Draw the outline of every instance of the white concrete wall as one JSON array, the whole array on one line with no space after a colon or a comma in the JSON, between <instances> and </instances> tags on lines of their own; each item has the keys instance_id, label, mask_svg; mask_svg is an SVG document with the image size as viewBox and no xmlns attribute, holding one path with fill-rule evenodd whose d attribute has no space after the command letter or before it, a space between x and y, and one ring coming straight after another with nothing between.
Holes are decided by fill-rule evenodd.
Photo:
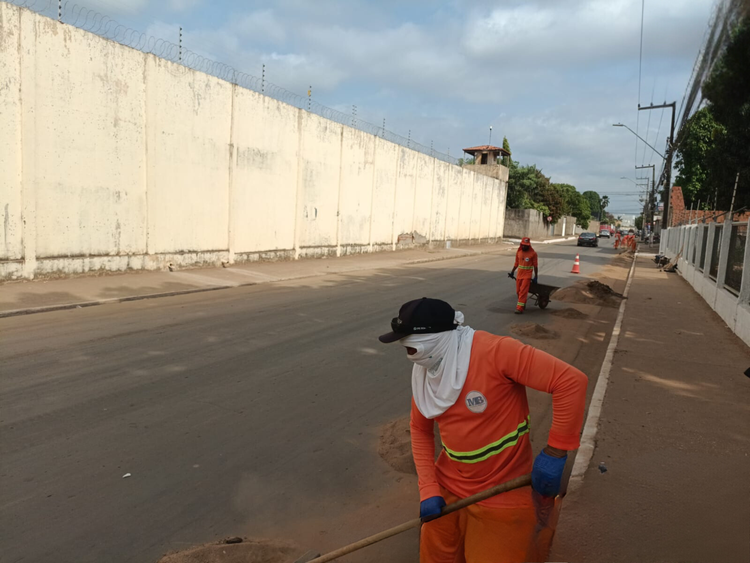
<instances>
[{"instance_id":1,"label":"white concrete wall","mask_svg":"<svg viewBox=\"0 0 750 563\"><path fill-rule=\"evenodd\" d=\"M297 256L304 255L317 255L323 249L325 254L334 254L337 244L338 206L339 186L342 164L341 157L344 126L304 111L301 115L300 146L300 153L297 200L298 205L296 239Z\"/></svg>"},{"instance_id":2,"label":"white concrete wall","mask_svg":"<svg viewBox=\"0 0 750 563\"><path fill-rule=\"evenodd\" d=\"M463 179L465 171L463 169L449 165L447 182L448 182L447 192L446 213L445 223L446 221L445 238L449 240L455 240L459 238L459 223L463 186Z\"/></svg>"},{"instance_id":3,"label":"white concrete wall","mask_svg":"<svg viewBox=\"0 0 750 563\"><path fill-rule=\"evenodd\" d=\"M21 124L21 31L19 11L6 9L4 4L0 4L0 218L3 222L0 226L0 280L4 277L17 277L22 275L23 241L22 206L22 167L20 147L22 137Z\"/></svg>"},{"instance_id":4,"label":"white concrete wall","mask_svg":"<svg viewBox=\"0 0 750 563\"><path fill-rule=\"evenodd\" d=\"M464 170L461 183L461 189L460 212L458 223L459 225L457 238L460 240L467 240L471 238L471 232L474 196L474 183L480 181L481 176L470 171Z\"/></svg>"},{"instance_id":5,"label":"white concrete wall","mask_svg":"<svg viewBox=\"0 0 750 563\"><path fill-rule=\"evenodd\" d=\"M295 213L297 190L299 135L299 113L281 102L246 89L234 88L233 154L231 220L234 253L240 256L257 256L261 252L284 253L293 256L295 243Z\"/></svg>"},{"instance_id":6,"label":"white concrete wall","mask_svg":"<svg viewBox=\"0 0 750 563\"><path fill-rule=\"evenodd\" d=\"M229 211L229 143L232 114L232 87L229 83L149 55L146 68L148 129L149 254L196 252L215 252L228 251Z\"/></svg>"},{"instance_id":7,"label":"white concrete wall","mask_svg":"<svg viewBox=\"0 0 750 563\"><path fill-rule=\"evenodd\" d=\"M369 250L370 234L370 226L372 214L375 167L374 165L376 137L349 127L343 127L343 139L341 161L341 173L339 203L339 223L338 254L341 255L341 248L362 251Z\"/></svg>"},{"instance_id":8,"label":"white concrete wall","mask_svg":"<svg viewBox=\"0 0 750 563\"><path fill-rule=\"evenodd\" d=\"M400 146L376 137L375 142L375 155L373 195L373 207L370 226L370 249L393 248L393 240L396 204L397 165L400 154Z\"/></svg>"},{"instance_id":9,"label":"white concrete wall","mask_svg":"<svg viewBox=\"0 0 750 563\"><path fill-rule=\"evenodd\" d=\"M0 5L0 280L107 270L149 269L263 259L295 258L393 249L414 244L445 244L445 240L492 241L502 236L507 180L460 168L226 82L5 3Z\"/></svg>"}]
</instances>

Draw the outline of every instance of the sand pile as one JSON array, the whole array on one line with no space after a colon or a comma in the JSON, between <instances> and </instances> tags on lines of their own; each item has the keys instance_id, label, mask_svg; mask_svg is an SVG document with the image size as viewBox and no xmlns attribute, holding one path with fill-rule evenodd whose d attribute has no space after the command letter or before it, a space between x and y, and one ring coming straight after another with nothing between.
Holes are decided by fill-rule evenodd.
<instances>
[{"instance_id":1,"label":"sand pile","mask_svg":"<svg viewBox=\"0 0 750 563\"><path fill-rule=\"evenodd\" d=\"M224 540L220 542L193 547L183 551L168 554L161 558L157 563L291 563L301 556L303 552L300 548L290 543L266 540L254 540L242 539L241 543L228 543Z\"/></svg>"},{"instance_id":2,"label":"sand pile","mask_svg":"<svg viewBox=\"0 0 750 563\"><path fill-rule=\"evenodd\" d=\"M572 308L566 308L564 309L551 311L551 314L558 317L569 319L579 320L586 319L590 316L576 309Z\"/></svg>"},{"instance_id":3,"label":"sand pile","mask_svg":"<svg viewBox=\"0 0 750 563\"><path fill-rule=\"evenodd\" d=\"M511 326L511 330L515 335L528 338L544 340L561 338L559 334L553 330L545 328L544 326L534 323L515 324Z\"/></svg>"},{"instance_id":4,"label":"sand pile","mask_svg":"<svg viewBox=\"0 0 750 563\"><path fill-rule=\"evenodd\" d=\"M618 307L623 297L622 294L616 293L607 285L595 280L591 280L587 282L582 281L576 283L569 287L558 290L555 294L555 301L612 307Z\"/></svg>"},{"instance_id":5,"label":"sand pile","mask_svg":"<svg viewBox=\"0 0 750 563\"><path fill-rule=\"evenodd\" d=\"M409 418L404 418L392 422L385 425L381 432L378 450L379 455L395 470L401 473L412 474L416 475L416 469L413 460L411 450L411 438L409 424Z\"/></svg>"}]
</instances>

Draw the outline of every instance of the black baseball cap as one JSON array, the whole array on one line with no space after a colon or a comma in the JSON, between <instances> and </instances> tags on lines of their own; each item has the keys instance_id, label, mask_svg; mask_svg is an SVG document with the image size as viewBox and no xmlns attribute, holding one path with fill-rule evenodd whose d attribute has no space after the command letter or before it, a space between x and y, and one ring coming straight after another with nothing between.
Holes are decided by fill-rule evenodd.
<instances>
[{"instance_id":1,"label":"black baseball cap","mask_svg":"<svg viewBox=\"0 0 750 563\"><path fill-rule=\"evenodd\" d=\"M401 339L411 334L429 334L455 330L458 326L455 322L455 311L447 302L437 299L423 297L406 303L400 308L398 317L391 320L391 332L381 335L378 339L384 343L391 343Z\"/></svg>"}]
</instances>

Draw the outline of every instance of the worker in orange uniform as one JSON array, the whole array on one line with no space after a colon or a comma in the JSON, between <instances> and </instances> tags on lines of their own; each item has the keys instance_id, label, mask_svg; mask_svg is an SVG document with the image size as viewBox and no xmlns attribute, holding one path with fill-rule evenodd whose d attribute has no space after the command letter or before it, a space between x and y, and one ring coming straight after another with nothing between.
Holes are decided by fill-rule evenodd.
<instances>
[{"instance_id":1,"label":"worker in orange uniform","mask_svg":"<svg viewBox=\"0 0 750 563\"><path fill-rule=\"evenodd\" d=\"M523 314L527 302L529 289L532 282L537 284L538 278L538 256L531 246L531 242L528 237L524 237L517 251L514 265L512 270L508 275L512 278L516 279L516 292L518 297L515 314ZM513 275L518 270L517 276Z\"/></svg>"},{"instance_id":2,"label":"worker in orange uniform","mask_svg":"<svg viewBox=\"0 0 750 563\"><path fill-rule=\"evenodd\" d=\"M618 250L621 242L621 234L619 230L615 232L614 248Z\"/></svg>"},{"instance_id":3,"label":"worker in orange uniform","mask_svg":"<svg viewBox=\"0 0 750 563\"><path fill-rule=\"evenodd\" d=\"M550 355L509 337L498 336L462 325L465 317L446 302L436 299L423 298L405 303L391 323L392 331L379 337L382 343L400 342L413 363L412 376L411 436L413 457L417 469L420 498L420 516L424 521L420 536L420 563L507 563L544 560L552 535L540 533L544 525L535 509L540 499L551 500L558 494L568 451L578 448L586 398L587 378L582 372ZM546 447L533 459L529 435L530 421L526 387L552 394L553 416ZM445 505L529 473L532 477L532 486L510 491L435 520ZM434 422L438 425L443 450L435 461Z\"/></svg>"}]
</instances>

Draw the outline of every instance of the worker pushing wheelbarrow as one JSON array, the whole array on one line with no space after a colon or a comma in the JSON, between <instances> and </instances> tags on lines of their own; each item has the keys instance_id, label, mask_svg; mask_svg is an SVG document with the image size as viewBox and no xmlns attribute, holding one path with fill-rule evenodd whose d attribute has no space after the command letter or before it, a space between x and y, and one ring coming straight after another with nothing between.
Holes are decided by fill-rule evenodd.
<instances>
[{"instance_id":1,"label":"worker pushing wheelbarrow","mask_svg":"<svg viewBox=\"0 0 750 563\"><path fill-rule=\"evenodd\" d=\"M507 275L511 278L516 280L516 291L518 298L515 314L524 314L529 293L534 299L536 305L543 309L549 304L551 295L559 288L538 283L538 255L533 249L529 238L524 236L516 254L515 262L512 271Z\"/></svg>"}]
</instances>

